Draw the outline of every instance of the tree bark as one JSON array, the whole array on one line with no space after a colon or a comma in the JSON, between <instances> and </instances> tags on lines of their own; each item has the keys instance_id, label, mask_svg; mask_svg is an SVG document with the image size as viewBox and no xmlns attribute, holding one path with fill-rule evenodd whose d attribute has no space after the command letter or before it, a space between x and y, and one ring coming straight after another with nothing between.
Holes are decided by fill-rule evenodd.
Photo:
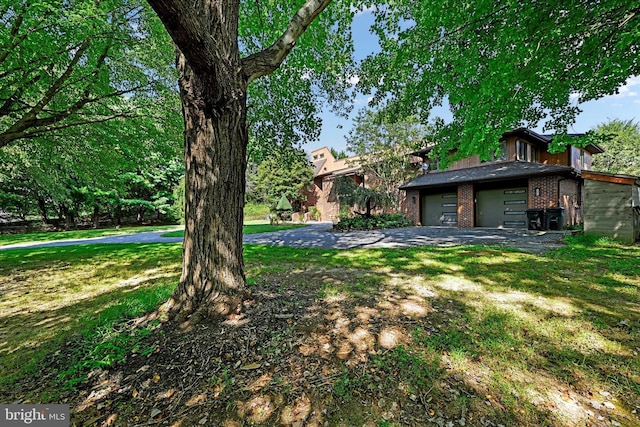
<instances>
[{"instance_id":1,"label":"tree bark","mask_svg":"<svg viewBox=\"0 0 640 427\"><path fill-rule=\"evenodd\" d=\"M244 205L247 135L246 120L247 105L241 76L233 76L233 70L227 69L220 75L200 75L189 66L184 55L179 51L177 61L185 127L185 163L186 167L185 184L185 234L183 246L183 266L181 279L167 306L174 317L194 323L203 318L216 318L240 311L242 300L247 293L245 283L242 242L243 210ZM211 102L223 98L225 102ZM228 92L222 98L221 91ZM220 88L221 83L227 87Z\"/></svg>"},{"instance_id":2,"label":"tree bark","mask_svg":"<svg viewBox=\"0 0 640 427\"><path fill-rule=\"evenodd\" d=\"M293 17L281 36L270 47L241 60L238 38L240 0L148 0L172 38L177 48L177 63L185 129L185 234L183 246L183 266L181 279L172 296L164 307L171 317L191 325L204 318L215 318L241 312L243 298L247 295L243 258L242 233L245 188L246 152L248 141L246 88L251 81L275 71L294 46L297 39L332 0L307 0Z\"/></svg>"},{"instance_id":3,"label":"tree bark","mask_svg":"<svg viewBox=\"0 0 640 427\"><path fill-rule=\"evenodd\" d=\"M41 196L37 196L37 200L39 212L41 217L41 219L44 225L48 225L49 223L47 212L46 203L43 197Z\"/></svg>"}]
</instances>

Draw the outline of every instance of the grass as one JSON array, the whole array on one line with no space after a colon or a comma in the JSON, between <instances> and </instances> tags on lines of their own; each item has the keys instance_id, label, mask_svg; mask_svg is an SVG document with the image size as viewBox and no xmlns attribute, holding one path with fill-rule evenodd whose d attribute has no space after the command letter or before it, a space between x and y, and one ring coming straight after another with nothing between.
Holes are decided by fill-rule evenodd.
<instances>
[{"instance_id":1,"label":"grass","mask_svg":"<svg viewBox=\"0 0 640 427\"><path fill-rule=\"evenodd\" d=\"M319 303L305 308L306 318L323 322L327 331L314 333L332 340L348 339L351 347L347 360L338 360L329 398L324 397L330 425L397 425L389 398L399 402L398 409L417 405L435 421L466 419L466 425L477 425L482 417L507 425L582 425L599 422L588 413L605 400L616 407L605 414L623 425L636 425L640 398L640 246L622 246L611 241L589 237L571 237L566 247L543 254L530 254L502 248L468 247L357 250L343 251L245 245L245 261L249 285L257 290L266 283L278 283L283 292L310 292ZM180 276L180 244L150 244L146 245L92 245L0 252L0 364L3 373L0 389L14 396L21 384L34 376L47 358L58 351L69 351L69 363L60 369L58 383L33 391L32 401L55 397L55 388L72 387L94 368L123 361L131 351L142 353L154 350L144 344L145 331L132 335L124 327L126 320L152 309L167 297ZM300 326L293 323L285 330L274 334L265 354L287 358L281 343L301 340ZM298 385L280 371L279 392ZM236 381L231 368L224 382ZM277 425L276 415L267 425Z\"/></svg>"},{"instance_id":2,"label":"grass","mask_svg":"<svg viewBox=\"0 0 640 427\"><path fill-rule=\"evenodd\" d=\"M78 230L51 232L44 232L17 234L0 234L0 246L24 243L41 242L47 242L57 240L70 240L91 238L115 235L132 234L147 231L156 231L172 229L176 227L175 225L170 225L166 226L148 226L113 228Z\"/></svg>"}]
</instances>

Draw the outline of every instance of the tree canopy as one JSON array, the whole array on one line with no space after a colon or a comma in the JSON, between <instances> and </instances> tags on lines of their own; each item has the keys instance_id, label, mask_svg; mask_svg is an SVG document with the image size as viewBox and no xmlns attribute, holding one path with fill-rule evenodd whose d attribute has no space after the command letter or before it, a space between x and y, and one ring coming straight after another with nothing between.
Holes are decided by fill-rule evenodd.
<instances>
[{"instance_id":1,"label":"tree canopy","mask_svg":"<svg viewBox=\"0 0 640 427\"><path fill-rule=\"evenodd\" d=\"M276 153L261 163L257 168L256 186L255 190L262 202L274 207L282 196L286 197L298 210L304 198L304 191L313 181L314 173L310 163L305 152L295 149L287 149Z\"/></svg>"},{"instance_id":2,"label":"tree canopy","mask_svg":"<svg viewBox=\"0 0 640 427\"><path fill-rule=\"evenodd\" d=\"M377 5L375 30L380 39L381 51L366 58L359 73L361 88L366 91L375 90L374 103L385 106L391 117L401 118L416 114L424 121L430 118L432 106L449 105L454 120L441 129L438 139L444 147L457 149L460 158L476 153L487 159L497 150L500 134L512 128L523 126L534 128L541 122L546 130L561 134L572 124L580 110L573 99L584 102L615 93L629 76L640 74L640 10L634 3L621 0L598 2L575 0L559 2L510 1L414 0L396 0Z\"/></svg>"},{"instance_id":3,"label":"tree canopy","mask_svg":"<svg viewBox=\"0 0 640 427\"><path fill-rule=\"evenodd\" d=\"M66 129L82 125L101 123L117 118L152 117L160 111L156 109L158 103L171 96L175 86L174 54L169 40L160 23L149 8L135 0L111 0L96 2L85 0L37 0L28 1L5 2L0 11L0 136L0 148L16 140L32 139L51 134L62 135Z\"/></svg>"}]
</instances>

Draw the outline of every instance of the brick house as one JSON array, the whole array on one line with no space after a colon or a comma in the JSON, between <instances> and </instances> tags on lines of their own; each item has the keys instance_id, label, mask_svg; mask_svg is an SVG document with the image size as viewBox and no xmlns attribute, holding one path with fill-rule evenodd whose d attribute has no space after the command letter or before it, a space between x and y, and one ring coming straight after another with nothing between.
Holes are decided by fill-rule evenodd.
<instances>
[{"instance_id":1,"label":"brick house","mask_svg":"<svg viewBox=\"0 0 640 427\"><path fill-rule=\"evenodd\" d=\"M314 181L305 192L307 210L311 207L316 207L320 214L320 220L325 221L332 221L338 218L340 214L340 206L338 201L332 193L333 183L334 179L338 177L349 177L355 181L358 185L364 185L364 176L360 169L359 158L355 156L343 159L335 159L330 150L326 146L311 152L311 160L314 170Z\"/></svg>"},{"instance_id":2,"label":"brick house","mask_svg":"<svg viewBox=\"0 0 640 427\"><path fill-rule=\"evenodd\" d=\"M446 170L426 173L401 186L406 193L406 210L409 221L417 225L467 228L476 227L528 228L527 209L564 208L564 225L574 225L583 223L583 192L584 182L581 171L591 169L591 156L604 151L598 145L589 145L583 148L569 145L564 152L552 154L547 151L552 138L524 128L520 128L503 134L501 141L501 158L488 162L481 162L479 156L473 156L454 163ZM417 153L428 162L429 149Z\"/></svg>"}]
</instances>

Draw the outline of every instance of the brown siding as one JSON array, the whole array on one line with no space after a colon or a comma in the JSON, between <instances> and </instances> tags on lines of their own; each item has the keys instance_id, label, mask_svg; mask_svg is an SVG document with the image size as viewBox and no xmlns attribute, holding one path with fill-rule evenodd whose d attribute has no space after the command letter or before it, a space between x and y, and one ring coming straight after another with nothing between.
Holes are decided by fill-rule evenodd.
<instances>
[{"instance_id":1,"label":"brown siding","mask_svg":"<svg viewBox=\"0 0 640 427\"><path fill-rule=\"evenodd\" d=\"M541 151L539 154L539 159L541 163L557 165L568 166L569 164L569 157L567 151L559 153L553 154L546 151Z\"/></svg>"},{"instance_id":2,"label":"brown siding","mask_svg":"<svg viewBox=\"0 0 640 427\"><path fill-rule=\"evenodd\" d=\"M634 211L632 207L633 198L632 194L633 188L629 185L591 180L585 180L585 187L584 224L585 233L589 233L618 239L627 243L633 243L639 234L635 223Z\"/></svg>"},{"instance_id":3,"label":"brown siding","mask_svg":"<svg viewBox=\"0 0 640 427\"><path fill-rule=\"evenodd\" d=\"M560 206L564 208L565 218L565 225L577 225L583 222L582 202L581 197L582 192L580 188L582 183L576 180L570 179L559 180Z\"/></svg>"},{"instance_id":4,"label":"brown siding","mask_svg":"<svg viewBox=\"0 0 640 427\"><path fill-rule=\"evenodd\" d=\"M516 143L517 142L515 142L517 138L515 136L511 136L506 138L506 160L509 161L513 161L517 160Z\"/></svg>"},{"instance_id":5,"label":"brown siding","mask_svg":"<svg viewBox=\"0 0 640 427\"><path fill-rule=\"evenodd\" d=\"M475 155L470 157L469 157L452 163L448 169L446 170L462 169L480 165L481 164L480 160L479 155Z\"/></svg>"},{"instance_id":6,"label":"brown siding","mask_svg":"<svg viewBox=\"0 0 640 427\"><path fill-rule=\"evenodd\" d=\"M474 188L472 184L462 184L458 186L458 228L473 228L475 224L475 220L474 216L475 212L474 205Z\"/></svg>"}]
</instances>

